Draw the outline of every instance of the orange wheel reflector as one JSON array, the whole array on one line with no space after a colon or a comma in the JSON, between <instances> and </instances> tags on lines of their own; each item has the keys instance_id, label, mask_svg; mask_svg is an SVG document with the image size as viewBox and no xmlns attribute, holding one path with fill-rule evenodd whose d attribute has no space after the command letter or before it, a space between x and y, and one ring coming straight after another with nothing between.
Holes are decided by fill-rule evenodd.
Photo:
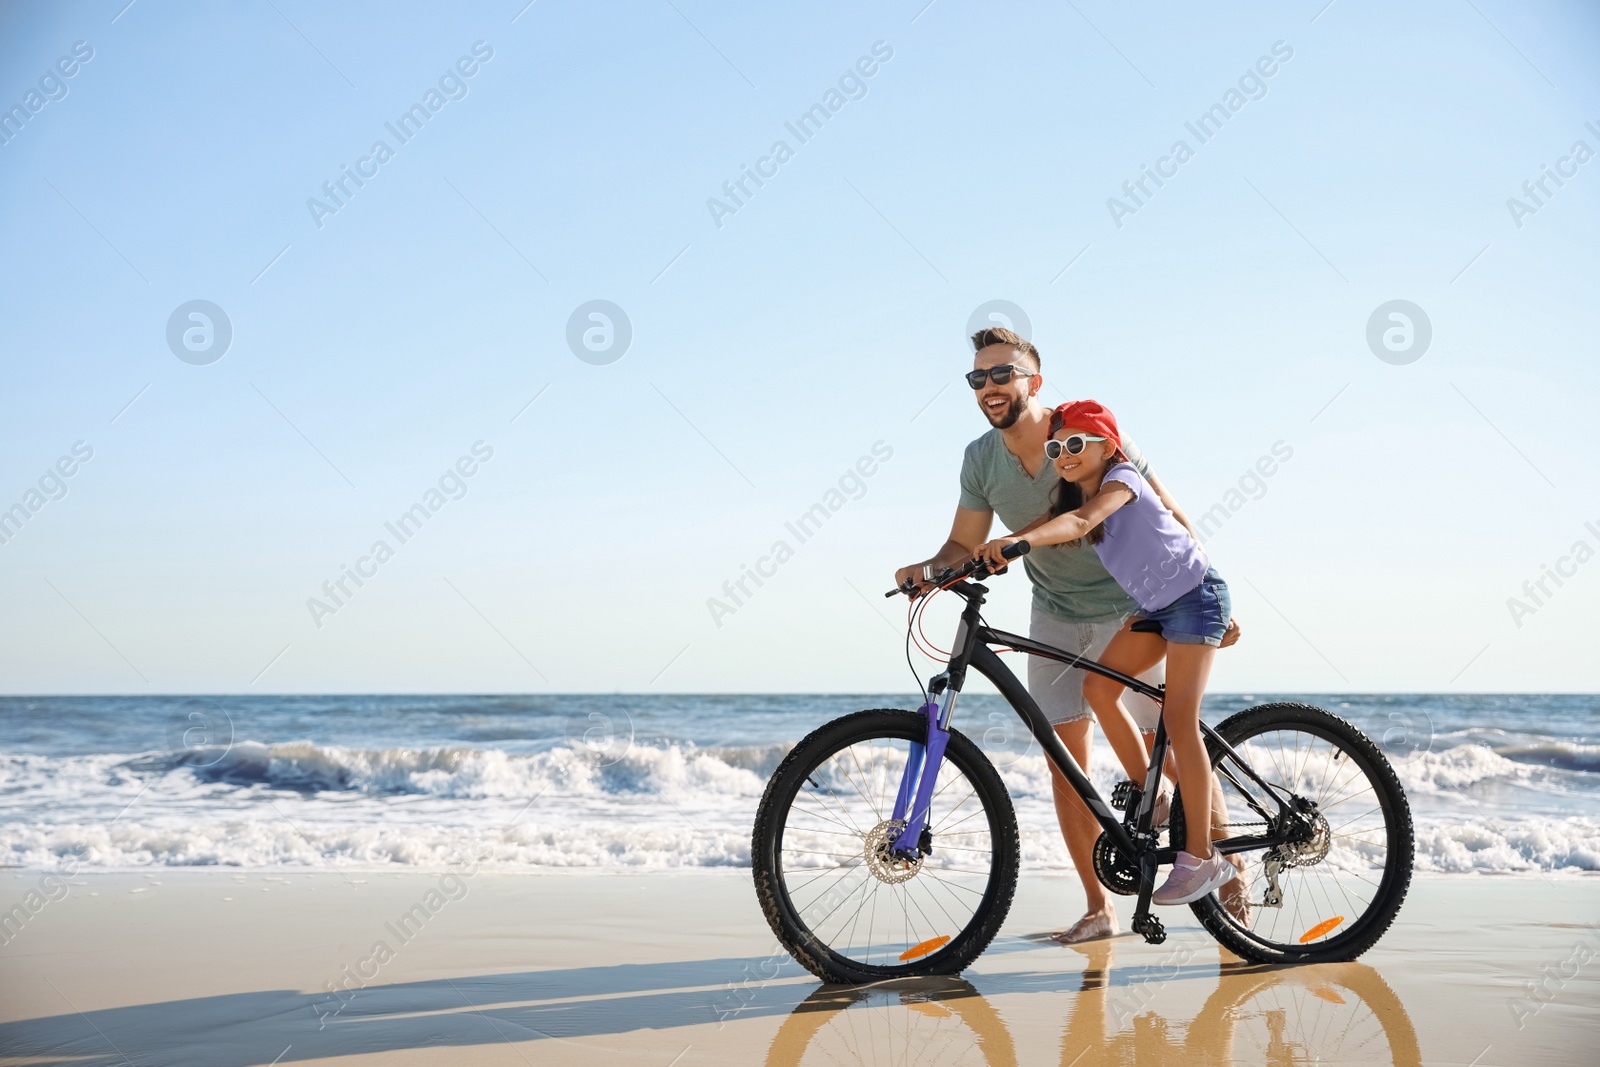
<instances>
[{"instance_id":1,"label":"orange wheel reflector","mask_svg":"<svg viewBox=\"0 0 1600 1067\"><path fill-rule=\"evenodd\" d=\"M1298 939L1303 944L1308 943L1329 933L1344 921L1345 916L1337 916L1319 923L1308 930Z\"/></svg>"},{"instance_id":2,"label":"orange wheel reflector","mask_svg":"<svg viewBox=\"0 0 1600 1067\"><path fill-rule=\"evenodd\" d=\"M942 947L950 941L951 937L947 935L927 940L908 949L898 957L900 961L907 961L922 957L935 951Z\"/></svg>"},{"instance_id":3,"label":"orange wheel reflector","mask_svg":"<svg viewBox=\"0 0 1600 1067\"><path fill-rule=\"evenodd\" d=\"M1330 988L1324 987L1315 987L1310 990L1312 995L1330 1003L1339 1005L1343 1005L1347 1003L1337 992Z\"/></svg>"},{"instance_id":4,"label":"orange wheel reflector","mask_svg":"<svg viewBox=\"0 0 1600 1067\"><path fill-rule=\"evenodd\" d=\"M908 1009L930 1018L941 1019L953 1017L953 1012L936 1003L924 1001L915 1001L905 1005Z\"/></svg>"}]
</instances>

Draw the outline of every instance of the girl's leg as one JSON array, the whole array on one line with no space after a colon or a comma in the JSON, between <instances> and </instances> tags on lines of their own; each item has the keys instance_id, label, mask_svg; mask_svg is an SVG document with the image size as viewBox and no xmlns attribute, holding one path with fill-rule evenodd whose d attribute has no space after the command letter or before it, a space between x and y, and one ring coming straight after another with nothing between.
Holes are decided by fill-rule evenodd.
<instances>
[{"instance_id":1,"label":"girl's leg","mask_svg":"<svg viewBox=\"0 0 1600 1067\"><path fill-rule=\"evenodd\" d=\"M1211 856L1213 781L1208 755L1200 728L1200 708L1215 649L1205 644L1173 643L1167 646L1167 687L1163 710L1163 718L1177 764L1178 780L1184 807L1186 839L1183 849L1199 859Z\"/></svg>"},{"instance_id":2,"label":"girl's leg","mask_svg":"<svg viewBox=\"0 0 1600 1067\"><path fill-rule=\"evenodd\" d=\"M1122 705L1120 698L1124 686L1108 678L1085 671L1083 687L1084 694L1129 779L1142 787L1149 765L1150 753L1132 717ZM1167 643L1159 635L1133 631L1125 627L1114 635L1098 659L1101 664L1130 676L1136 676L1154 666L1167 652Z\"/></svg>"}]
</instances>

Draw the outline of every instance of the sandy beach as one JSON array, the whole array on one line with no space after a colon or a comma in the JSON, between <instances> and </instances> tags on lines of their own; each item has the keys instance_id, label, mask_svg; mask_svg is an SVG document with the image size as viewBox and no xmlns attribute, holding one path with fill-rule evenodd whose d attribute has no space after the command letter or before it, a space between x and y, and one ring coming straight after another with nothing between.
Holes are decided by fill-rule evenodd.
<instances>
[{"instance_id":1,"label":"sandy beach","mask_svg":"<svg viewBox=\"0 0 1600 1067\"><path fill-rule=\"evenodd\" d=\"M723 1064L881 1061L926 1053L940 1063L1126 1063L1186 1052L1197 1063L1297 1062L1512 1065L1593 1063L1600 1010L1600 882L1592 876L1421 876L1392 931L1359 963L1276 970L1244 965L1209 940L1184 909L1168 909L1169 942L1151 947L1128 935L1079 950L1043 941L1079 897L1071 879L1026 874L1002 936L963 978L860 989L825 988L775 948L743 871L649 875L167 871L92 874L46 884L39 872L11 871L0 877L0 902L15 903L0 952L0 1064L555 1063Z\"/></svg>"},{"instance_id":2,"label":"sandy beach","mask_svg":"<svg viewBox=\"0 0 1600 1067\"><path fill-rule=\"evenodd\" d=\"M1600 2L1423 4L804 3L228 2L0 0L0 353L0 1067L951 1065L1600 1067L1600 363ZM964 965L959 976L842 983ZM1068 947L1054 936L1111 929L1118 935Z\"/></svg>"}]
</instances>

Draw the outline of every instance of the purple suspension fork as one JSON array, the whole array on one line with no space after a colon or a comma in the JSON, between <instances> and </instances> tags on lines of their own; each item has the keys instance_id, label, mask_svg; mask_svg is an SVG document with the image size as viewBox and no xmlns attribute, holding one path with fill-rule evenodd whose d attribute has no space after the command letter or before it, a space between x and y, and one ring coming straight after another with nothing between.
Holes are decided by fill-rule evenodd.
<instances>
[{"instance_id":1,"label":"purple suspension fork","mask_svg":"<svg viewBox=\"0 0 1600 1067\"><path fill-rule=\"evenodd\" d=\"M928 718L927 743L912 742L892 816L894 820L903 822L904 827L891 847L891 853L915 856L921 855L920 844L923 832L928 827L932 795L948 742L948 713L955 700L955 689L946 687L943 694L944 707L931 700L918 709Z\"/></svg>"}]
</instances>

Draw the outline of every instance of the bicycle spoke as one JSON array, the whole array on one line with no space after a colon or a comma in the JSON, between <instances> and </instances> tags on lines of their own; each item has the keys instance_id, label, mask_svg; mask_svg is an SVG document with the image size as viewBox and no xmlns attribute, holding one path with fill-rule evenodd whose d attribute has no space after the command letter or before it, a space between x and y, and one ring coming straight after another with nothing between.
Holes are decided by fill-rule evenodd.
<instances>
[{"instance_id":1,"label":"bicycle spoke","mask_svg":"<svg viewBox=\"0 0 1600 1067\"><path fill-rule=\"evenodd\" d=\"M1341 823L1336 827L1330 827L1330 829L1340 829L1356 821L1381 810L1381 804L1373 807Z\"/></svg>"},{"instance_id":2,"label":"bicycle spoke","mask_svg":"<svg viewBox=\"0 0 1600 1067\"><path fill-rule=\"evenodd\" d=\"M857 862L836 865L828 868L821 868L819 873L805 882L791 889L791 894L810 885L819 880L827 874L843 870L857 868L863 864ZM807 867L807 872L813 869Z\"/></svg>"},{"instance_id":3,"label":"bicycle spoke","mask_svg":"<svg viewBox=\"0 0 1600 1067\"><path fill-rule=\"evenodd\" d=\"M857 791L868 804L876 816L876 821L882 821L883 817L880 804L873 803L873 798L858 786ZM856 750L856 746L851 746L849 750L851 757L863 779L870 782L870 778L865 769L861 767L860 760ZM853 785L855 779L851 778Z\"/></svg>"},{"instance_id":4,"label":"bicycle spoke","mask_svg":"<svg viewBox=\"0 0 1600 1067\"><path fill-rule=\"evenodd\" d=\"M861 836L855 833L846 831L828 830L816 828L805 828L798 831L805 834L823 834L837 836L849 837L859 841Z\"/></svg>"},{"instance_id":5,"label":"bicycle spoke","mask_svg":"<svg viewBox=\"0 0 1600 1067\"><path fill-rule=\"evenodd\" d=\"M935 881L953 888L958 889L976 896L981 897L982 893L946 879L941 878L931 873L925 872L926 876ZM983 872L957 872L960 873L985 873Z\"/></svg>"},{"instance_id":6,"label":"bicycle spoke","mask_svg":"<svg viewBox=\"0 0 1600 1067\"><path fill-rule=\"evenodd\" d=\"M821 934L827 921L835 916L847 906L857 893L879 883L869 877L863 880L860 886L852 890L838 906L818 923L813 924L815 929ZM868 894L863 893L861 903L856 906L856 910L842 920L837 933L842 931L845 924L850 922L865 905Z\"/></svg>"},{"instance_id":7,"label":"bicycle spoke","mask_svg":"<svg viewBox=\"0 0 1600 1067\"><path fill-rule=\"evenodd\" d=\"M863 906L870 900L874 905L873 910L875 914L876 896L882 884L874 880L866 883L868 887L866 896L863 901ZM860 917L861 908L858 908L851 922L851 932L845 943L851 944L855 943L856 930ZM870 937L871 925L869 921L869 935Z\"/></svg>"},{"instance_id":8,"label":"bicycle spoke","mask_svg":"<svg viewBox=\"0 0 1600 1067\"><path fill-rule=\"evenodd\" d=\"M819 800L817 802L823 811L808 811L802 810L798 813L825 820L845 828L845 831L854 836L861 838L862 834L859 828L851 826L850 824L832 816L826 805ZM803 798L810 800L816 798L808 797L803 793L796 797L797 801ZM791 809L791 815L797 810ZM810 832L821 832L819 831L806 831Z\"/></svg>"},{"instance_id":9,"label":"bicycle spoke","mask_svg":"<svg viewBox=\"0 0 1600 1067\"><path fill-rule=\"evenodd\" d=\"M962 805L965 805L966 801L970 800L979 793L967 793L969 794L962 798L962 803L951 808L942 816L946 820L962 809ZM947 825L953 825L946 822L939 822L938 828L930 825L930 832L939 833L944 832L944 828ZM966 819L962 819L962 822L966 822ZM961 825L958 821L955 825ZM931 825L931 816L930 818L930 823Z\"/></svg>"},{"instance_id":10,"label":"bicycle spoke","mask_svg":"<svg viewBox=\"0 0 1600 1067\"><path fill-rule=\"evenodd\" d=\"M833 789L831 785L824 783L818 783L818 789L825 789L834 800L840 810L848 821L845 825L847 825L858 833L864 834L860 827L849 815L844 802ZM814 773L809 780L816 781L816 777ZM830 759L830 764L834 761Z\"/></svg>"},{"instance_id":11,"label":"bicycle spoke","mask_svg":"<svg viewBox=\"0 0 1600 1067\"><path fill-rule=\"evenodd\" d=\"M954 826L961 825L976 817L986 815L982 808L970 813L955 823L949 825ZM940 834L949 834L949 827L941 827ZM967 831L970 833L975 831Z\"/></svg>"},{"instance_id":12,"label":"bicycle spoke","mask_svg":"<svg viewBox=\"0 0 1600 1067\"><path fill-rule=\"evenodd\" d=\"M1339 795L1338 791L1342 786L1358 781L1365 784L1366 778L1360 767L1352 760L1347 758L1344 766L1339 768L1331 783L1325 775L1323 788L1319 790L1316 801L1319 807L1325 806L1332 798ZM1350 777L1341 780L1341 776L1346 769L1353 772ZM1338 760L1339 754L1336 752L1329 765Z\"/></svg>"},{"instance_id":13,"label":"bicycle spoke","mask_svg":"<svg viewBox=\"0 0 1600 1067\"><path fill-rule=\"evenodd\" d=\"M837 858L842 854L838 852L826 852L814 850L801 849L785 846L783 851L787 854L814 855L821 855ZM846 853L847 857L852 854Z\"/></svg>"},{"instance_id":14,"label":"bicycle spoke","mask_svg":"<svg viewBox=\"0 0 1600 1067\"><path fill-rule=\"evenodd\" d=\"M1343 783L1351 786L1350 792L1344 793L1334 791L1331 796L1320 797L1317 802L1320 809L1326 810L1364 792L1371 792L1371 784L1364 773L1357 768L1356 773L1349 782Z\"/></svg>"},{"instance_id":15,"label":"bicycle spoke","mask_svg":"<svg viewBox=\"0 0 1600 1067\"><path fill-rule=\"evenodd\" d=\"M855 791L857 796L866 801L868 809L872 810L871 800L856 781L854 777L841 761L838 761L840 771ZM848 749L859 767L859 761L855 755L855 745ZM874 818L874 824L882 818Z\"/></svg>"}]
</instances>

